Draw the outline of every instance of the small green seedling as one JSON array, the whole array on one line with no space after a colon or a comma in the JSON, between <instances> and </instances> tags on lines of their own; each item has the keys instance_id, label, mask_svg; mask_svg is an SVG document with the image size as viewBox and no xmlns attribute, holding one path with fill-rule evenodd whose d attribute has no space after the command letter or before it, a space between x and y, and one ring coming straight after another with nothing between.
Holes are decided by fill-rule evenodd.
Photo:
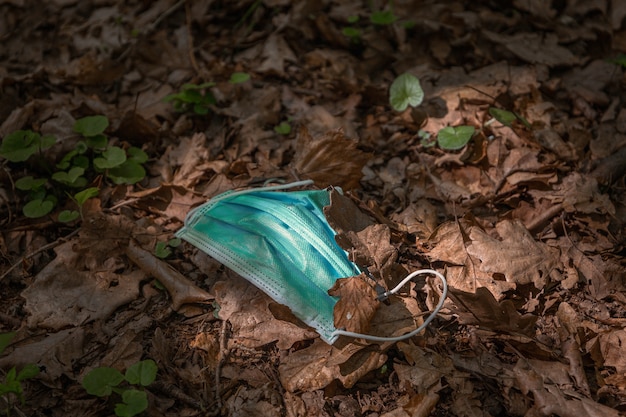
<instances>
[{"instance_id":1,"label":"small green seedling","mask_svg":"<svg viewBox=\"0 0 626 417\"><path fill-rule=\"evenodd\" d=\"M66 195L77 203L79 211L64 211L59 214L59 221L68 222L82 216L82 206L86 200L97 195L97 189L89 188L76 192L84 188L98 175L102 174L116 184L134 184L145 178L146 172L143 165L148 159L147 153L133 146L126 149L116 146L109 146L109 140L104 133L110 122L105 116L97 115L84 117L75 121L73 131L83 136L84 140L80 140L73 150L64 155L58 163L54 164L44 160L36 166L56 167L57 171L43 178L37 178L31 174L19 179L15 183L16 188L26 192L26 203L22 210L25 216L32 218L38 218L48 215ZM0 156L12 162L24 162L34 155L38 155L42 160L46 155L40 152L55 144L55 138L50 136L42 136L30 130L21 130L6 136L0 145Z\"/></svg>"},{"instance_id":2,"label":"small green seedling","mask_svg":"<svg viewBox=\"0 0 626 417\"><path fill-rule=\"evenodd\" d=\"M370 16L370 20L373 24L381 26L387 26L392 24L398 19L391 10L386 10L382 11L373 12Z\"/></svg>"},{"instance_id":3,"label":"small green seedling","mask_svg":"<svg viewBox=\"0 0 626 417\"><path fill-rule=\"evenodd\" d=\"M23 162L27 160L33 155L52 146L57 141L54 137L47 135L43 136L30 130L19 130L5 136L0 145L0 156L12 162Z\"/></svg>"},{"instance_id":4,"label":"small green seedling","mask_svg":"<svg viewBox=\"0 0 626 417\"><path fill-rule=\"evenodd\" d=\"M614 58L607 60L610 62L621 66L622 68L626 68L626 54L622 53L621 53Z\"/></svg>"},{"instance_id":5,"label":"small green seedling","mask_svg":"<svg viewBox=\"0 0 626 417\"><path fill-rule=\"evenodd\" d=\"M511 127L514 121L518 120L525 126L530 129L532 127L528 121L517 113L506 110L500 109L493 107L489 107L489 114L496 120L506 126Z\"/></svg>"},{"instance_id":6,"label":"small green seedling","mask_svg":"<svg viewBox=\"0 0 626 417\"><path fill-rule=\"evenodd\" d=\"M409 105L413 107L419 106L422 102L424 97L424 93L422 89L418 78L413 75L408 73L404 73L396 78L390 86L390 103L394 110L401 112L405 110Z\"/></svg>"},{"instance_id":7,"label":"small green seedling","mask_svg":"<svg viewBox=\"0 0 626 417\"><path fill-rule=\"evenodd\" d=\"M231 74L229 81L229 83L234 84L240 84L245 82L249 80L250 78L250 74L243 72L235 72Z\"/></svg>"},{"instance_id":8,"label":"small green seedling","mask_svg":"<svg viewBox=\"0 0 626 417\"><path fill-rule=\"evenodd\" d=\"M122 401L115 406L115 415L122 417L131 417L139 414L146 410L148 406L148 399L147 394L143 388L146 387L155 381L158 369L156 364L153 360L149 359L134 364L129 367L124 374L113 368L107 367L103 367L95 368L85 375L82 384L85 389L89 394L101 397L107 397L114 393L120 395Z\"/></svg>"},{"instance_id":9,"label":"small green seedling","mask_svg":"<svg viewBox=\"0 0 626 417\"><path fill-rule=\"evenodd\" d=\"M206 82L198 85L187 83L182 86L180 92L166 96L164 101L173 103L175 111L180 112L186 112L191 111L198 115L204 115L208 114L211 106L217 103L215 96L211 93L210 88L216 85L214 82Z\"/></svg>"},{"instance_id":10,"label":"small green seedling","mask_svg":"<svg viewBox=\"0 0 626 417\"><path fill-rule=\"evenodd\" d=\"M22 382L37 376L40 370L36 364L26 364L18 373L15 367L11 368L7 373L3 382L0 382L0 397L4 397L6 402L6 407L4 414L8 416L12 405L12 394L24 405L25 401ZM0 355L10 343L15 336L15 332L6 333L0 334Z\"/></svg>"},{"instance_id":11,"label":"small green seedling","mask_svg":"<svg viewBox=\"0 0 626 417\"><path fill-rule=\"evenodd\" d=\"M462 126L453 127L449 126L439 130L437 138L437 142L442 149L451 150L457 150L463 148L469 141L475 132L475 128L472 126L466 126L462 125Z\"/></svg>"},{"instance_id":12,"label":"small green seedling","mask_svg":"<svg viewBox=\"0 0 626 417\"><path fill-rule=\"evenodd\" d=\"M182 243L181 239L177 238L173 238L166 242L160 241L156 243L154 252L156 257L163 259L167 258L172 253L171 249L177 247Z\"/></svg>"},{"instance_id":13,"label":"small green seedling","mask_svg":"<svg viewBox=\"0 0 626 417\"><path fill-rule=\"evenodd\" d=\"M291 133L292 129L291 125L289 121L282 121L280 124L275 126L274 129L275 132L282 135L288 135Z\"/></svg>"},{"instance_id":14,"label":"small green seedling","mask_svg":"<svg viewBox=\"0 0 626 417\"><path fill-rule=\"evenodd\" d=\"M95 187L91 187L77 193L72 196L68 196L77 204L79 210L64 210L59 213L58 220L61 222L67 223L79 218L83 219L83 206L88 199L98 196L99 189Z\"/></svg>"}]
</instances>

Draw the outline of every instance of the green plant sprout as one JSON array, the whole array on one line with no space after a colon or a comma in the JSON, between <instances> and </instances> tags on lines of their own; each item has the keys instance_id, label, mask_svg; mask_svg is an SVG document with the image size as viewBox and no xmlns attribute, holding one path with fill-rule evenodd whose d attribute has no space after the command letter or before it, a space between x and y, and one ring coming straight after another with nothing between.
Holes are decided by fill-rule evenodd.
<instances>
[{"instance_id":1,"label":"green plant sprout","mask_svg":"<svg viewBox=\"0 0 626 417\"><path fill-rule=\"evenodd\" d=\"M7 372L3 382L0 382L0 397L4 397L6 404L5 415L9 416L12 405L12 400L11 395L15 395L23 406L25 402L24 393L22 384L25 380L30 379L38 375L40 371L38 366L34 364L27 364L18 372L14 366ZM0 334L0 355L10 343L17 333L14 332Z\"/></svg>"},{"instance_id":2,"label":"green plant sprout","mask_svg":"<svg viewBox=\"0 0 626 417\"><path fill-rule=\"evenodd\" d=\"M186 112L191 111L198 115L205 115L209 113L210 107L211 105L215 105L217 102L214 95L210 92L210 88L217 84L213 82L206 82L198 85L189 83L183 84L180 92L166 96L164 100L166 102L172 102L172 103L176 112Z\"/></svg>"},{"instance_id":3,"label":"green plant sprout","mask_svg":"<svg viewBox=\"0 0 626 417\"><path fill-rule=\"evenodd\" d=\"M401 112L405 110L408 106L415 107L419 106L422 102L424 97L424 93L418 78L409 73L404 73L396 78L392 83L390 87L390 103L394 110Z\"/></svg>"},{"instance_id":4,"label":"green plant sprout","mask_svg":"<svg viewBox=\"0 0 626 417\"><path fill-rule=\"evenodd\" d=\"M442 149L451 150L457 150L463 148L469 141L475 132L475 128L473 126L469 126L461 125L463 126L452 127L450 126L440 129L437 136L437 142Z\"/></svg>"},{"instance_id":5,"label":"green plant sprout","mask_svg":"<svg viewBox=\"0 0 626 417\"><path fill-rule=\"evenodd\" d=\"M166 102L172 102L175 111L180 112L192 112L198 115L205 115L209 113L211 106L216 105L217 101L210 89L218 84L214 82L206 82L201 84L195 84L189 83L183 84L180 92L168 95L163 100ZM240 84L250 80L250 74L243 72L233 72L229 79L229 83L234 84Z\"/></svg>"},{"instance_id":6,"label":"green plant sprout","mask_svg":"<svg viewBox=\"0 0 626 417\"><path fill-rule=\"evenodd\" d=\"M620 53L614 58L608 60L608 62L610 62L621 66L622 68L626 68L626 54L622 53Z\"/></svg>"},{"instance_id":7,"label":"green plant sprout","mask_svg":"<svg viewBox=\"0 0 626 417\"><path fill-rule=\"evenodd\" d=\"M63 211L59 216L59 221L66 222L82 217L82 207L85 201L97 195L97 188L85 188L96 176L102 174L115 184L134 184L145 178L146 172L143 165L148 159L147 153L133 146L126 149L108 144L109 140L104 133L110 122L104 115L95 115L77 119L72 129L84 138L79 141L74 149L65 154L54 167L58 170L38 179L32 175L28 175L15 181L15 188L26 192L26 203L22 210L25 216L31 218L40 218L52 212L62 197L66 195L78 205L79 211ZM56 143L53 136L42 136L30 130L21 130L6 136L0 145L0 156L14 163L24 162L36 155L40 158L46 157L42 152ZM37 164L46 167L48 163Z\"/></svg>"},{"instance_id":8,"label":"green plant sprout","mask_svg":"<svg viewBox=\"0 0 626 417\"><path fill-rule=\"evenodd\" d=\"M292 128L290 123L291 119L290 117L287 121L283 121L279 124L274 127L274 131L279 134L284 135L288 135L292 132Z\"/></svg>"},{"instance_id":9,"label":"green plant sprout","mask_svg":"<svg viewBox=\"0 0 626 417\"><path fill-rule=\"evenodd\" d=\"M140 361L130 366L124 374L113 368L107 367L101 367L95 368L85 375L82 385L89 394L101 397L107 397L114 393L120 395L122 401L116 404L114 412L118 417L131 417L140 414L148 408L148 399L147 394L143 388L146 387L155 381L158 369L156 364L153 360L149 359L148 360Z\"/></svg>"},{"instance_id":10,"label":"green plant sprout","mask_svg":"<svg viewBox=\"0 0 626 417\"><path fill-rule=\"evenodd\" d=\"M418 78L413 75L408 73L404 73L396 78L391 84L389 100L393 109L399 112L406 110L409 106L416 107L420 105L425 97ZM475 127L462 125L462 126L451 127L451 126L440 129L437 135L437 143L440 148L447 150L457 150L463 148L471 139L475 131ZM424 146L432 146L429 133L419 130L418 136Z\"/></svg>"},{"instance_id":11,"label":"green plant sprout","mask_svg":"<svg viewBox=\"0 0 626 417\"><path fill-rule=\"evenodd\" d=\"M243 72L235 72L231 74L229 81L229 83L234 84L240 84L245 82L249 80L250 78L250 74Z\"/></svg>"},{"instance_id":12,"label":"green plant sprout","mask_svg":"<svg viewBox=\"0 0 626 417\"><path fill-rule=\"evenodd\" d=\"M33 155L42 151L52 146L57 140L53 137L48 135L42 136L30 130L19 130L6 136L0 145L0 156L12 162L23 162L27 160Z\"/></svg>"},{"instance_id":13,"label":"green plant sprout","mask_svg":"<svg viewBox=\"0 0 626 417\"><path fill-rule=\"evenodd\" d=\"M381 26L387 26L393 24L398 18L393 14L392 10L389 9L387 10L373 12L370 16L371 23Z\"/></svg>"},{"instance_id":14,"label":"green plant sprout","mask_svg":"<svg viewBox=\"0 0 626 417\"><path fill-rule=\"evenodd\" d=\"M155 251L155 255L159 258L164 259L171 255L172 251L171 249L180 246L182 241L178 238L173 238L166 242L160 241L156 243L154 253Z\"/></svg>"},{"instance_id":15,"label":"green plant sprout","mask_svg":"<svg viewBox=\"0 0 626 417\"><path fill-rule=\"evenodd\" d=\"M517 113L506 110L500 109L494 107L490 107L488 111L491 116L496 120L507 127L511 127L514 121L518 120L526 127L530 129L532 127L528 121ZM484 124L488 126L493 119Z\"/></svg>"},{"instance_id":16,"label":"green plant sprout","mask_svg":"<svg viewBox=\"0 0 626 417\"><path fill-rule=\"evenodd\" d=\"M64 210L60 212L58 217L58 221L66 223L70 222L79 218L83 219L83 206L85 202L91 198L95 197L99 194L99 189L95 187L91 187L74 194L73 196L68 194L70 199L78 206L79 211L73 210Z\"/></svg>"}]
</instances>

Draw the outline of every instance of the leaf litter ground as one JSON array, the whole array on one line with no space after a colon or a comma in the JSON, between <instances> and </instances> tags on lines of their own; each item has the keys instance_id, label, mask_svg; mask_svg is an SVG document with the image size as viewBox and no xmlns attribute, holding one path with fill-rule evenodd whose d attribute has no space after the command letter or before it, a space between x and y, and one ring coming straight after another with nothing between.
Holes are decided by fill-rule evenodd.
<instances>
[{"instance_id":1,"label":"leaf litter ground","mask_svg":"<svg viewBox=\"0 0 626 417\"><path fill-rule=\"evenodd\" d=\"M507 6L486 3L393 1L394 24L373 24L369 17L391 5L358 1L266 1L48 2L44 5L27 0L1 3L0 138L21 128L57 136L50 160L77 146L73 122L84 116L105 115L111 123L108 133L119 147L140 146L150 157L147 178L132 187L101 182L99 197L86 203L84 222L67 227L50 217L31 221L20 215L24 200L11 184L33 167L3 162L0 178L0 277L0 332L16 331L17 337L0 358L0 369L36 362L42 373L25 384L26 404L15 403L12 416L113 415L114 403L88 395L80 384L86 373L99 365L124 370L141 359L153 359L159 368L156 382L149 386L149 415L386 416L458 415L611 416L626 411L624 209L626 122L623 67L612 61L626 53L626 6L615 0L549 2L515 1ZM155 244L170 240L190 208L225 190L261 185L268 179L287 181L312 178L318 187L342 186L348 202L328 209L340 242L387 288L412 270L430 265L446 275L452 290L443 312L422 335L398 344L367 344L345 339L329 347L286 309L203 253L183 244L164 260L155 257ZM386 305L359 304L353 325L377 334L402 333L414 327L439 298L438 286L422 279ZM179 114L163 99L188 83L214 82L215 103L206 115ZM418 77L425 92L422 105L397 113L388 105L388 88L405 71ZM442 152L422 135L460 124L477 128L471 143L460 151ZM356 292L365 301L372 288L361 278L347 280L336 288L348 310ZM492 119L490 107L521 115L504 125ZM250 73L251 80L237 85L227 82L236 71ZM273 129L283 122L293 127L286 136Z\"/></svg>"}]
</instances>

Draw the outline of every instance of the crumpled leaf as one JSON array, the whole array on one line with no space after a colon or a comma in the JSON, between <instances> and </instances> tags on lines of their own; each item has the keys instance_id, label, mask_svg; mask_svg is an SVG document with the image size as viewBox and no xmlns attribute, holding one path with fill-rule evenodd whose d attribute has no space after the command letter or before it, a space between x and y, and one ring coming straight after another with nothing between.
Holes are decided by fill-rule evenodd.
<instances>
[{"instance_id":1,"label":"crumpled leaf","mask_svg":"<svg viewBox=\"0 0 626 417\"><path fill-rule=\"evenodd\" d=\"M331 204L324 208L324 213L330 225L337 234L335 238L338 244L349 253L352 261L362 268L367 268L374 277L381 280L381 284L385 282L394 282L397 277L406 275L406 270L396 263L397 257L397 249L390 244L391 232L388 226L383 224L374 224L371 219L360 210L348 197L344 196L334 189L331 193Z\"/></svg>"},{"instance_id":2,"label":"crumpled leaf","mask_svg":"<svg viewBox=\"0 0 626 417\"><path fill-rule=\"evenodd\" d=\"M230 321L232 328L233 339L241 344L252 348L262 346L277 341L277 346L281 349L289 349L295 342L320 337L317 333L300 321L292 314L286 314L284 310L269 297L243 278L233 273L228 280L217 282L213 288L217 302L220 307L219 318Z\"/></svg>"},{"instance_id":3,"label":"crumpled leaf","mask_svg":"<svg viewBox=\"0 0 626 417\"><path fill-rule=\"evenodd\" d=\"M466 324L475 324L493 330L505 331L513 334L518 333L524 334L530 336L534 335L534 325L539 317L529 314L522 315L518 312L512 300L497 301L489 290L484 287L479 287L474 294L451 289L449 295L457 308L460 322Z\"/></svg>"},{"instance_id":4,"label":"crumpled leaf","mask_svg":"<svg viewBox=\"0 0 626 417\"><path fill-rule=\"evenodd\" d=\"M470 232L471 241L467 246L468 253L481 261L480 268L484 272L503 274L508 282L523 284L533 283L538 290L545 286L549 275L557 266L559 259L557 250L535 240L525 227L518 221L504 220L496 225L496 229L502 240L497 240L491 237L479 228L472 228Z\"/></svg>"},{"instance_id":5,"label":"crumpled leaf","mask_svg":"<svg viewBox=\"0 0 626 417\"><path fill-rule=\"evenodd\" d=\"M398 372L398 376L401 382L409 383L418 393L425 393L443 377L453 373L453 364L449 357L440 355L435 352L423 349L412 342L399 342L398 347L405 357L409 365L397 364L394 365L394 369Z\"/></svg>"},{"instance_id":6,"label":"crumpled leaf","mask_svg":"<svg viewBox=\"0 0 626 417\"><path fill-rule=\"evenodd\" d=\"M356 148L356 142L347 138L341 130L329 132L318 138L313 138L304 126L300 131L297 141L296 152L292 165L300 177L313 179L318 186L325 187L332 185L340 186L346 190L357 188L362 177L362 170L370 155Z\"/></svg>"},{"instance_id":7,"label":"crumpled leaf","mask_svg":"<svg viewBox=\"0 0 626 417\"><path fill-rule=\"evenodd\" d=\"M50 334L39 340L35 339L31 339L32 343L27 343L21 342L18 348L0 358L0 369L7 369L14 366L21 367L29 363L33 363L45 366L45 371L40 373L38 377L49 383L58 383L59 379L63 374L73 377L74 372L73 369L75 360L84 354L84 346L85 330L81 327L76 327Z\"/></svg>"},{"instance_id":8,"label":"crumpled leaf","mask_svg":"<svg viewBox=\"0 0 626 417\"><path fill-rule=\"evenodd\" d=\"M497 33L486 30L482 30L482 34L489 40L502 45L508 49L509 51L527 62L544 64L550 67L565 65L573 66L581 61L570 50L558 44L558 36L554 33L543 34L527 32L523 32L512 35L506 35L502 33Z\"/></svg>"},{"instance_id":9,"label":"crumpled leaf","mask_svg":"<svg viewBox=\"0 0 626 417\"><path fill-rule=\"evenodd\" d=\"M515 386L525 394L532 393L534 404L527 414L548 416L553 415L568 417L588 416L593 417L616 417L621 414L616 410L584 397L568 395L564 390L568 389L568 380L566 371L561 384L553 381L555 373L546 374L560 362L529 361L525 359L520 359L513 370Z\"/></svg>"},{"instance_id":10,"label":"crumpled leaf","mask_svg":"<svg viewBox=\"0 0 626 417\"><path fill-rule=\"evenodd\" d=\"M114 272L119 266L114 258L109 258L105 264L85 270L82 256L73 250L76 241L69 241L55 248L57 257L38 273L34 283L21 293L26 300L25 308L30 314L28 321L28 327L42 327L58 330L67 326L77 326L87 322L106 318L119 307L136 299L139 294L139 282L146 277L141 270L120 274Z\"/></svg>"},{"instance_id":11,"label":"crumpled leaf","mask_svg":"<svg viewBox=\"0 0 626 417\"><path fill-rule=\"evenodd\" d=\"M478 227L475 223L463 218L456 221L452 221L441 224L430 237L428 244L433 248L426 254L432 262L446 262L446 276L449 286L458 290L473 293L480 287L487 287L497 300L503 299L506 292L515 289L516 283L494 279L493 274L484 271L479 268L480 260L470 255L466 247L469 243L469 234L473 229Z\"/></svg>"},{"instance_id":12,"label":"crumpled leaf","mask_svg":"<svg viewBox=\"0 0 626 417\"><path fill-rule=\"evenodd\" d=\"M376 298L377 294L370 283L366 282L367 278L363 273L358 276L338 279L335 283L327 292L330 296L340 297L334 308L334 325L336 328L359 333L367 333L371 320L380 304Z\"/></svg>"},{"instance_id":13,"label":"crumpled leaf","mask_svg":"<svg viewBox=\"0 0 626 417\"><path fill-rule=\"evenodd\" d=\"M291 353L280 362L279 369L279 377L282 385L288 392L303 391L311 391L325 387L337 378L347 389L353 386L359 379L369 372L382 366L388 357L375 347L364 347L360 344L350 343L341 348L329 345L317 338L312 345L304 349Z\"/></svg>"}]
</instances>

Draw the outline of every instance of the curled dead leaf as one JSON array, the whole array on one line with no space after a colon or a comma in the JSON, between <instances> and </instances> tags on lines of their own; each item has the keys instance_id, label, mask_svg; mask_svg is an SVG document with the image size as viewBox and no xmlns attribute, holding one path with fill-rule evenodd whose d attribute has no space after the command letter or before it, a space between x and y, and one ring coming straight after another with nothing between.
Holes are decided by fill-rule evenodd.
<instances>
[{"instance_id":1,"label":"curled dead leaf","mask_svg":"<svg viewBox=\"0 0 626 417\"><path fill-rule=\"evenodd\" d=\"M356 148L358 143L346 137L341 130L329 132L319 138L313 138L304 126L300 131L297 141L296 152L292 165L300 177L313 179L318 186L323 187L331 185L336 185L348 190L358 187L362 174L362 170L370 155Z\"/></svg>"}]
</instances>

